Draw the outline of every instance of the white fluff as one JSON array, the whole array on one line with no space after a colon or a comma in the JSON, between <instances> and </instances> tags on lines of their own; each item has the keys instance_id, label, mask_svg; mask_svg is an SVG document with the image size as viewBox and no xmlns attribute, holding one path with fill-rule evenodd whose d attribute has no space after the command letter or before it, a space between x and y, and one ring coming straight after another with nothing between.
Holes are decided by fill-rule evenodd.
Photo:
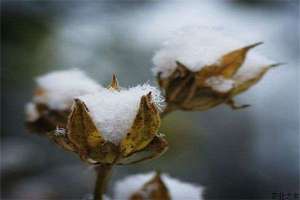
<instances>
[{"instance_id":1,"label":"white fluff","mask_svg":"<svg viewBox=\"0 0 300 200\"><path fill-rule=\"evenodd\" d=\"M72 105L73 100L75 97L83 95L100 91L102 88L99 84L90 78L83 72L77 69L71 69L73 70L55 71L47 74L36 78L37 86L45 92L42 95L34 96L34 102L47 104L50 108L55 109L65 109Z\"/></svg>"},{"instance_id":2,"label":"white fluff","mask_svg":"<svg viewBox=\"0 0 300 200\"><path fill-rule=\"evenodd\" d=\"M35 104L31 103L27 103L25 106L25 109L26 119L28 122L32 122L36 121L39 117L39 113L38 112Z\"/></svg>"},{"instance_id":3,"label":"white fluff","mask_svg":"<svg viewBox=\"0 0 300 200\"><path fill-rule=\"evenodd\" d=\"M162 105L163 100L158 89L147 84L143 84L129 89L123 89L120 91L115 91L107 89L103 89L102 91L95 94L92 94L79 97L79 99L85 103L89 110L92 118L95 123L97 128L103 135L105 139L114 143L118 144L125 135L132 125L138 110L140 102L142 96L148 94L150 91L152 94L153 101L159 109Z\"/></svg>"},{"instance_id":4,"label":"white fluff","mask_svg":"<svg viewBox=\"0 0 300 200\"><path fill-rule=\"evenodd\" d=\"M232 36L219 29L215 28L205 27L187 27L182 29L172 36L169 40L165 42L160 50L156 52L153 58L154 67L152 71L156 74L160 72L162 77L166 77L170 75L175 69L177 67L175 61L178 61L184 64L189 70L193 71L197 71L201 70L204 66L212 64L217 64L220 58L227 53L240 48L250 45L248 42L237 40ZM261 64L268 60L261 56L254 54L250 52L251 56L247 58L247 62L254 64L250 67L255 66L262 67ZM248 71L244 71L239 73L247 73L247 77L252 76L252 70ZM258 42L257 40L252 43Z\"/></svg>"},{"instance_id":5,"label":"white fluff","mask_svg":"<svg viewBox=\"0 0 300 200\"><path fill-rule=\"evenodd\" d=\"M190 183L183 182L174 178L173 178L166 174L162 174L161 177L163 181L168 189L172 200L202 200L203 198L203 192L204 188ZM140 174L129 176L117 182L114 188L114 200L128 200L132 194L139 190L144 184L150 180L155 176L155 172L149 172L151 173L144 174Z\"/></svg>"},{"instance_id":6,"label":"white fluff","mask_svg":"<svg viewBox=\"0 0 300 200\"><path fill-rule=\"evenodd\" d=\"M224 93L229 91L235 86L235 82L234 81L230 79L226 79L221 76L213 76L208 78L205 83L209 86L214 90L218 92Z\"/></svg>"}]
</instances>

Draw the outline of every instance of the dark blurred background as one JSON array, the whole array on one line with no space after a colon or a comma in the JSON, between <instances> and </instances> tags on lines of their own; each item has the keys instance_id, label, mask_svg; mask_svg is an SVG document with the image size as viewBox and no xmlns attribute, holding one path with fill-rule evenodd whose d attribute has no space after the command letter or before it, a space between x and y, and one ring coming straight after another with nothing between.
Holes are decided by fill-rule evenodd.
<instances>
[{"instance_id":1,"label":"dark blurred background","mask_svg":"<svg viewBox=\"0 0 300 200\"><path fill-rule=\"evenodd\" d=\"M124 86L131 86L148 80L155 84L151 71L151 58L166 37L176 29L188 25L197 25L222 26L233 32L236 36L242 36L255 42L264 41L264 45L259 47L260 51L275 61L286 62L287 64L270 72L259 84L246 93L237 98L238 103L250 103L253 107L239 111L233 111L224 105L206 112L176 112L164 118L161 132L167 135L170 145L170 150L159 159L131 166L116 167L111 184L129 174L159 169L185 181L197 183L206 187L205 199L272 199L272 193L299 193L299 19L299 1L271 1L234 0L222 1L69 1L1 1L1 175L1 199L79 199L92 192L94 184L94 173L92 168L82 163L77 156L62 150L44 138L28 133L24 127L24 104L31 100L32 92L35 86L34 77L51 71L76 67L85 71L100 83L107 85L114 71L118 75L120 83Z\"/></svg>"}]
</instances>

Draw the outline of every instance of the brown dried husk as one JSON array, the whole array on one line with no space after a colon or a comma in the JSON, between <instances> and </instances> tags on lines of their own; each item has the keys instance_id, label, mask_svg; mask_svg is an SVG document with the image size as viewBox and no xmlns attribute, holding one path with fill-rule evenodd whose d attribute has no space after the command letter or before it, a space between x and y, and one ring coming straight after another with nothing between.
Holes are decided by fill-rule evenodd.
<instances>
[{"instance_id":1,"label":"brown dried husk","mask_svg":"<svg viewBox=\"0 0 300 200\"><path fill-rule=\"evenodd\" d=\"M151 92L149 94L142 96L137 114L133 123L127 134L122 140L119 145L117 145L104 139L100 130L98 130L94 123L84 102L78 99L75 100L72 110L67 123L66 134L57 136L53 133L50 138L56 143L62 146L64 149L78 153L81 159L92 164L129 164L139 162L145 160L154 158L162 154L167 148L167 141L162 136L157 134L158 129L160 125L160 118L158 110L152 101ZM113 81L109 88L115 90L119 89L116 77L114 76Z\"/></svg>"},{"instance_id":2,"label":"brown dried husk","mask_svg":"<svg viewBox=\"0 0 300 200\"><path fill-rule=\"evenodd\" d=\"M271 65L263 67L260 73L253 78L235 86L235 87L227 92L220 92L215 90L206 84L206 80L211 77L220 76L226 79L232 79L244 62L246 58L248 51L262 43L258 43L236 50L224 55L220 60L218 64L210 65L206 66L199 71L195 72L191 71L183 64L176 60L177 67L173 73L166 78L162 78L160 74L158 74L158 82L160 87L165 93L167 105L165 113L175 110L202 111L207 110L223 103L225 103L234 109L237 109L247 107L248 105L237 106L234 101L233 97L247 90L252 86L257 83L270 68L278 65Z\"/></svg>"},{"instance_id":3,"label":"brown dried husk","mask_svg":"<svg viewBox=\"0 0 300 200\"><path fill-rule=\"evenodd\" d=\"M157 174L149 181L143 185L141 189L132 194L129 200L171 200L171 198L168 189L165 184L161 178L159 173L155 173Z\"/></svg>"},{"instance_id":4,"label":"brown dried husk","mask_svg":"<svg viewBox=\"0 0 300 200\"><path fill-rule=\"evenodd\" d=\"M38 119L32 122L30 121L26 121L25 124L28 130L33 133L41 134L45 134L54 130L58 127L63 128L65 128L67 123L68 117L70 113L70 109L61 110L51 109L46 105L44 104L36 104L36 108L39 115Z\"/></svg>"}]
</instances>

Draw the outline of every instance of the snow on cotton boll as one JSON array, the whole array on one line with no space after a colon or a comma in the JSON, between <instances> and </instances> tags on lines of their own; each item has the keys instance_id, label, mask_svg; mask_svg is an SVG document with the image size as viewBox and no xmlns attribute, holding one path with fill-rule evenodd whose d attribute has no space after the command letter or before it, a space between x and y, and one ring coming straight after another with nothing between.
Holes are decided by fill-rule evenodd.
<instances>
[{"instance_id":1,"label":"snow on cotton boll","mask_svg":"<svg viewBox=\"0 0 300 200\"><path fill-rule=\"evenodd\" d=\"M71 113L68 119L67 126L64 132L67 133L62 136L51 138L57 143L65 148L79 154L80 158L85 161L92 164L127 164L153 158L162 154L167 148L167 143L161 134L157 133L160 125L160 117L159 112L162 101L159 90L151 86L146 84L127 89L123 89L119 88L116 77L113 75L113 80L110 86L106 89L104 89L97 93L77 97L73 105Z\"/></svg>"},{"instance_id":2,"label":"snow on cotton boll","mask_svg":"<svg viewBox=\"0 0 300 200\"><path fill-rule=\"evenodd\" d=\"M140 174L129 176L117 182L114 188L114 199L135 200L162 200L160 199L169 200L180 200L184 199L195 200L203 200L203 187L181 181L171 177L168 175L151 172L146 174Z\"/></svg>"},{"instance_id":3,"label":"snow on cotton boll","mask_svg":"<svg viewBox=\"0 0 300 200\"><path fill-rule=\"evenodd\" d=\"M234 37L226 34L217 29L204 27L190 27L181 30L167 41L163 45L161 49L157 51L153 58L154 67L153 71L157 77L159 85L164 92L166 97L167 106L165 113L175 110L207 110L220 104L224 103L235 109L247 107L248 105L237 106L233 100L233 97L247 90L261 79L269 69L279 65L273 63L268 59L255 52L248 51L261 44L261 42L249 44L235 39Z\"/></svg>"},{"instance_id":4,"label":"snow on cotton boll","mask_svg":"<svg viewBox=\"0 0 300 200\"><path fill-rule=\"evenodd\" d=\"M70 110L74 99L78 96L101 91L104 88L86 75L86 74L79 70L75 69L67 70L55 71L36 78L37 86L33 98L32 102L28 103L25 108L26 119L28 128L34 132L40 133L44 133L55 130L56 127L65 127Z\"/></svg>"},{"instance_id":5,"label":"snow on cotton boll","mask_svg":"<svg viewBox=\"0 0 300 200\"><path fill-rule=\"evenodd\" d=\"M34 102L48 105L52 109L58 109L60 110L68 108L71 106L75 97L83 95L100 91L103 88L98 83L90 78L83 72L77 69L70 69L72 70L56 71L52 72L42 76L36 78L36 83L37 81L38 88L34 97Z\"/></svg>"}]
</instances>

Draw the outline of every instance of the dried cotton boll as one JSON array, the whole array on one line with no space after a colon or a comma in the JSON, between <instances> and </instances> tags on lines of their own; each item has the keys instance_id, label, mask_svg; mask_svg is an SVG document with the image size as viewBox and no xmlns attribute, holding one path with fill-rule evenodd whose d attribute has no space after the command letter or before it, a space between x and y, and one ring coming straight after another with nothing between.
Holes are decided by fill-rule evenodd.
<instances>
[{"instance_id":1,"label":"dried cotton boll","mask_svg":"<svg viewBox=\"0 0 300 200\"><path fill-rule=\"evenodd\" d=\"M65 127L67 122L68 115L70 114L71 107L73 103L73 99L78 96L101 91L103 89L101 85L97 84L94 80L90 79L85 73L77 69L72 69L70 70L55 71L36 78L37 88L33 97L33 101L29 103L25 106L26 124L30 131L43 134L54 130L58 127Z\"/></svg>"},{"instance_id":2,"label":"dried cotton boll","mask_svg":"<svg viewBox=\"0 0 300 200\"><path fill-rule=\"evenodd\" d=\"M83 72L77 69L73 69L69 70L55 71L42 76L36 78L38 89L34 98L34 102L48 105L52 109L65 109L69 108L72 104L75 97L91 93L99 92L102 88L99 84L90 78Z\"/></svg>"},{"instance_id":3,"label":"dried cotton boll","mask_svg":"<svg viewBox=\"0 0 300 200\"><path fill-rule=\"evenodd\" d=\"M177 67L176 60L182 63L191 71L196 72L202 69L204 66L218 63L220 58L227 53L232 51L243 47L249 45L248 43L234 39L234 37L229 35L225 33L219 29L211 27L184 27L172 35L168 40L163 43L162 48L157 51L154 56L153 59L154 66L153 71L156 75L161 72L161 77L168 77Z\"/></svg>"},{"instance_id":4,"label":"dried cotton boll","mask_svg":"<svg viewBox=\"0 0 300 200\"><path fill-rule=\"evenodd\" d=\"M160 122L159 108L162 104L163 100L158 89L147 84L141 85L127 89L120 89L116 77L113 76L112 84L106 89L103 89L97 93L81 96L75 99L65 129L58 129L59 132L50 136L52 140L65 149L77 153L83 161L93 164L129 164L158 157L165 152L168 146L167 142L162 135L158 133Z\"/></svg>"},{"instance_id":5,"label":"dried cotton boll","mask_svg":"<svg viewBox=\"0 0 300 200\"><path fill-rule=\"evenodd\" d=\"M158 89L147 84L146 84L133 87L127 90L122 88L120 91L114 90L105 89L97 93L79 97L77 98L83 101L89 110L92 118L95 123L96 127L100 130L105 140L110 141L117 145L124 137L127 133L129 129L132 125L137 114L142 96L146 95L151 92L152 100L156 106L160 111L163 99Z\"/></svg>"},{"instance_id":6,"label":"dried cotton boll","mask_svg":"<svg viewBox=\"0 0 300 200\"><path fill-rule=\"evenodd\" d=\"M203 200L203 187L194 184L183 182L177 179L173 178L166 174L155 174L155 172L149 172L151 173L132 175L127 177L117 182L114 188L114 199L135 200L157 200L161 199L172 200L180 200L184 199L199 200Z\"/></svg>"},{"instance_id":7,"label":"dried cotton boll","mask_svg":"<svg viewBox=\"0 0 300 200\"><path fill-rule=\"evenodd\" d=\"M153 71L156 76L161 89L165 92L167 106L164 114L176 110L194 110L203 111L224 103L235 109L247 107L248 105L237 106L234 101L233 97L247 90L258 82L270 68L277 66L279 64L272 64L272 61L255 52L248 52L253 48L263 43L260 42L250 44L238 40L233 36L226 34L218 29L203 27L189 27L181 30L163 44L162 48L156 52L153 58L154 67Z\"/></svg>"}]
</instances>

